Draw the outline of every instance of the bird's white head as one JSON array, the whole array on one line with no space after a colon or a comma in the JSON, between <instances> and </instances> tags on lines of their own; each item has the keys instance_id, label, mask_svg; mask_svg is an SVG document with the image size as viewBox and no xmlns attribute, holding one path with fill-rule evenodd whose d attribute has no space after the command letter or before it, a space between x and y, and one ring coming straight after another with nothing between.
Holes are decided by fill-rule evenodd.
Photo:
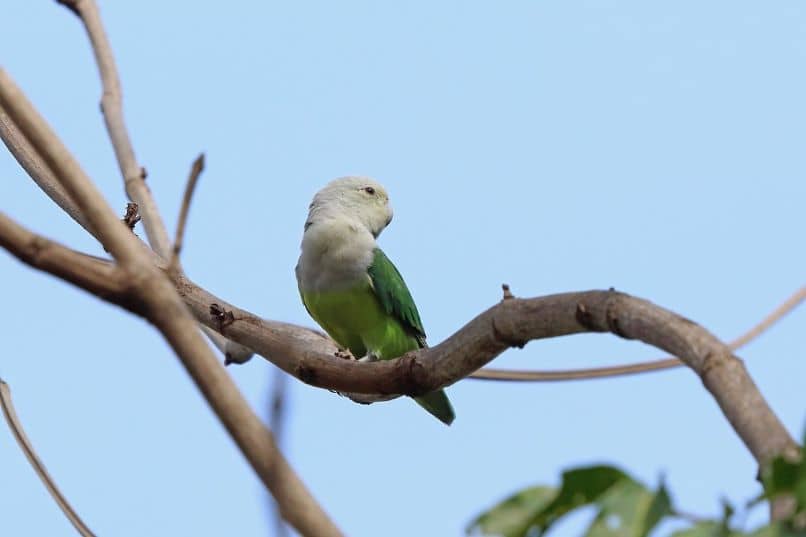
<instances>
[{"instance_id":1,"label":"bird's white head","mask_svg":"<svg viewBox=\"0 0 806 537\"><path fill-rule=\"evenodd\" d=\"M386 189L379 183L367 177L342 177L332 181L316 193L310 205L306 228L318 220L330 218L348 218L364 226L376 239L383 230L392 220L393 214Z\"/></svg>"}]
</instances>

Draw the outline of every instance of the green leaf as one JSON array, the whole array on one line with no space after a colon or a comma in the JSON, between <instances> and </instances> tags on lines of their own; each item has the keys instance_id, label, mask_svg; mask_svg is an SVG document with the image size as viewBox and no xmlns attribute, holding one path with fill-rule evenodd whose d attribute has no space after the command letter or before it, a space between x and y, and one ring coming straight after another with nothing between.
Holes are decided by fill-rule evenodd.
<instances>
[{"instance_id":1,"label":"green leaf","mask_svg":"<svg viewBox=\"0 0 806 537\"><path fill-rule=\"evenodd\" d=\"M631 479L619 469L608 466L594 466L585 468L571 469L563 473L561 489L553 501L538 513L532 521L532 525L538 526L538 535L544 534L555 521L573 509L593 503L615 484L623 480Z\"/></svg>"},{"instance_id":2,"label":"green leaf","mask_svg":"<svg viewBox=\"0 0 806 537\"><path fill-rule=\"evenodd\" d=\"M569 470L563 473L560 491L542 486L527 489L512 496L477 518L469 526L467 532L478 531L485 535L502 535L508 537L523 537L545 534L555 522L570 511L588 505L594 504L600 506L597 515L586 533L586 537L646 537L662 518L671 513L671 502L663 484L654 493L618 469L607 466L595 466Z\"/></svg>"},{"instance_id":3,"label":"green leaf","mask_svg":"<svg viewBox=\"0 0 806 537\"><path fill-rule=\"evenodd\" d=\"M728 531L723 523L715 521L706 521L695 524L693 527L677 531L669 537L732 537L730 532Z\"/></svg>"},{"instance_id":4,"label":"green leaf","mask_svg":"<svg viewBox=\"0 0 806 537\"><path fill-rule=\"evenodd\" d=\"M764 487L764 498L771 500L777 496L790 495L794 497L796 504L795 514L802 518L806 512L806 443L801 448L799 459L793 461L791 457L778 456L762 469L762 480Z\"/></svg>"},{"instance_id":5,"label":"green leaf","mask_svg":"<svg viewBox=\"0 0 806 537\"><path fill-rule=\"evenodd\" d=\"M646 537L662 518L672 513L671 502L664 486L660 486L658 492L652 492L642 485L629 478L625 478L611 487L599 500L600 510L584 537Z\"/></svg>"},{"instance_id":6,"label":"green leaf","mask_svg":"<svg viewBox=\"0 0 806 537\"><path fill-rule=\"evenodd\" d=\"M670 537L798 537L787 533L763 533L771 530L772 526L766 526L750 534L740 531L732 530L722 521L702 521L690 528L673 533Z\"/></svg>"},{"instance_id":7,"label":"green leaf","mask_svg":"<svg viewBox=\"0 0 806 537\"><path fill-rule=\"evenodd\" d=\"M526 537L531 525L531 521L535 515L553 500L558 492L555 488L547 487L532 487L519 492L511 496L478 517L470 523L466 531L470 533L476 530L483 535L498 535L508 537Z\"/></svg>"},{"instance_id":8,"label":"green leaf","mask_svg":"<svg viewBox=\"0 0 806 537\"><path fill-rule=\"evenodd\" d=\"M763 480L767 496L772 497L782 494L788 494L793 493L797 484L800 471L800 463L796 463L790 462L781 457L776 457L769 465L763 473Z\"/></svg>"},{"instance_id":9,"label":"green leaf","mask_svg":"<svg viewBox=\"0 0 806 537\"><path fill-rule=\"evenodd\" d=\"M746 536L751 537L804 537L806 532L802 531L798 532L791 529L786 524L776 523L760 528Z\"/></svg>"}]
</instances>

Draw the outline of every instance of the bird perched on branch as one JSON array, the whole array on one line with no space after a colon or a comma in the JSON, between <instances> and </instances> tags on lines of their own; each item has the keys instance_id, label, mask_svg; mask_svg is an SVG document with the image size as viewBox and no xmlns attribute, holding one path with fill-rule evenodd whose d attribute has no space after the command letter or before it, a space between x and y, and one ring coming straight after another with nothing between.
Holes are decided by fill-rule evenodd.
<instances>
[{"instance_id":1,"label":"bird perched on branch","mask_svg":"<svg viewBox=\"0 0 806 537\"><path fill-rule=\"evenodd\" d=\"M330 182L313 197L305 225L296 275L302 300L308 312L325 331L344 349L348 349L354 357L364 360L388 360L426 346L426 337L417 308L400 273L376 243L376 239L391 221L393 215L386 190L378 183L365 177L343 177ZM454 419L454 411L443 389L414 398L416 402L448 426Z\"/></svg>"}]
</instances>

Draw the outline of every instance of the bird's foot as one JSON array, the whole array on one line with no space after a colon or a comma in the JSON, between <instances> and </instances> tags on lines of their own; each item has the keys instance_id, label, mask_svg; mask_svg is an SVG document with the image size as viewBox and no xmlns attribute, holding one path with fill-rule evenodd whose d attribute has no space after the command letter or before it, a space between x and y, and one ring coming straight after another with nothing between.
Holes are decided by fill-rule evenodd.
<instances>
[{"instance_id":1,"label":"bird's foot","mask_svg":"<svg viewBox=\"0 0 806 537\"><path fill-rule=\"evenodd\" d=\"M344 359L348 360L355 361L356 359L349 350L345 349L339 349L333 354L338 358Z\"/></svg>"},{"instance_id":2,"label":"bird's foot","mask_svg":"<svg viewBox=\"0 0 806 537\"><path fill-rule=\"evenodd\" d=\"M375 354L369 353L363 357L358 359L357 361L362 362L374 362L379 360L379 359Z\"/></svg>"}]
</instances>

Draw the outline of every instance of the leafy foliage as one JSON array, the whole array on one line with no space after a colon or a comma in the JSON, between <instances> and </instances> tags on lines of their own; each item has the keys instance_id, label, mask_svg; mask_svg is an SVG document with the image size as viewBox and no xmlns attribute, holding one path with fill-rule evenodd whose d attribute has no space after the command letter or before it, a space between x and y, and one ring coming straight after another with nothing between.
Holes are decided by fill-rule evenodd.
<instances>
[{"instance_id":1,"label":"leafy foliage","mask_svg":"<svg viewBox=\"0 0 806 537\"><path fill-rule=\"evenodd\" d=\"M654 491L615 467L600 465L564 471L560 488L541 486L528 488L511 496L480 515L468 525L467 532L474 535L513 537L540 537L549 532L553 524L568 513L587 506L596 506L596 516L582 537L647 537L665 517L679 517L662 482ZM748 503L749 508L763 499L770 500L783 495L790 497L795 509L787 520L767 525L750 532L734 528L730 525L734 515L734 508L725 502L722 520L695 520L690 527L672 533L670 537L806 537L806 449L802 447L799 457L777 457L761 472L765 492L758 500Z\"/></svg>"},{"instance_id":2,"label":"leafy foliage","mask_svg":"<svg viewBox=\"0 0 806 537\"><path fill-rule=\"evenodd\" d=\"M530 537L544 535L555 522L568 513L583 506L594 505L598 507L597 515L585 534L586 537L645 537L663 517L670 514L671 504L663 484L655 491L651 491L618 469L609 465L574 469L564 472L560 489L537 487L529 488L510 497L477 518L469 525L468 532L478 532L484 535L500 535L506 537Z\"/></svg>"},{"instance_id":3,"label":"leafy foliage","mask_svg":"<svg viewBox=\"0 0 806 537\"><path fill-rule=\"evenodd\" d=\"M781 495L789 495L794 499L795 505L794 519L806 520L806 433L801 444L801 449L798 457L777 457L762 472L762 480L765 490L763 498L772 499Z\"/></svg>"},{"instance_id":4,"label":"leafy foliage","mask_svg":"<svg viewBox=\"0 0 806 537\"><path fill-rule=\"evenodd\" d=\"M557 490L549 487L531 487L519 492L508 498L489 511L482 514L473 521L469 530L473 528L480 529L484 535L499 535L507 537L526 536L532 526L533 514L542 512L554 499L557 494Z\"/></svg>"}]
</instances>

